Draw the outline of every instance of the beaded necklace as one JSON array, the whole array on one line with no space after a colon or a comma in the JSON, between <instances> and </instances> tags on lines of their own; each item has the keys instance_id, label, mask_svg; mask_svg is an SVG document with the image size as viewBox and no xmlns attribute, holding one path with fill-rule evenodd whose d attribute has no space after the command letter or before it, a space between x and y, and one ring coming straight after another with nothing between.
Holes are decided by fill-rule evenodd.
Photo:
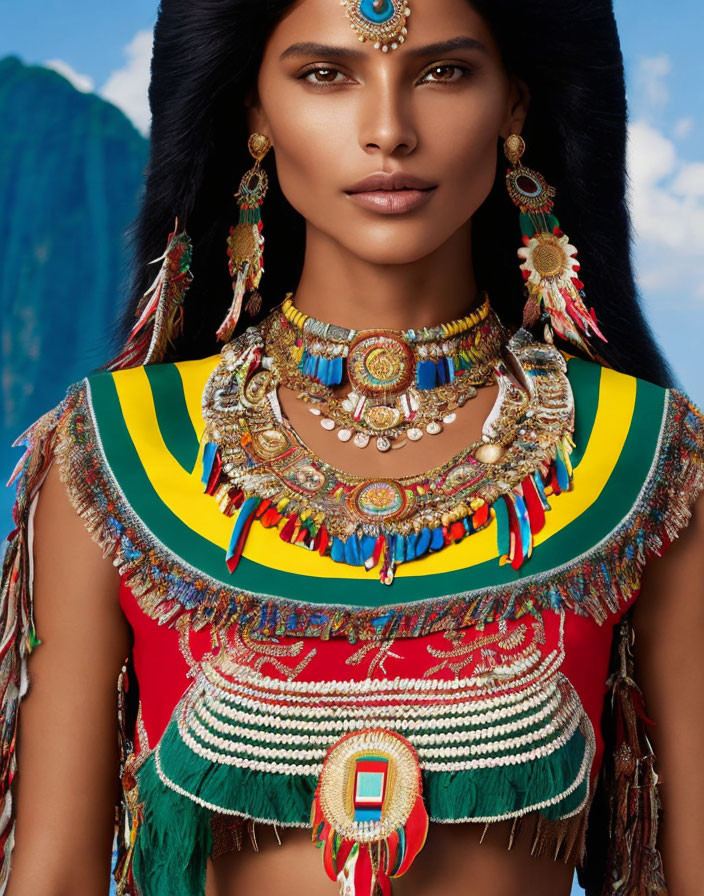
<instances>
[{"instance_id":1,"label":"beaded necklace","mask_svg":"<svg viewBox=\"0 0 704 896\"><path fill-rule=\"evenodd\" d=\"M319 417L322 428L336 433L339 440L363 448L372 441L381 452L422 438L425 433L436 435L456 419L456 411L477 394L476 386L494 382L494 368L508 335L491 309L486 292L477 310L460 319L435 327L416 330L352 330L317 320L296 309L289 292L279 312L270 318L265 337L279 373L279 381L298 394L298 398L311 405L310 412ZM345 375L351 389L343 396L336 394L334 387L342 383Z\"/></svg>"},{"instance_id":2,"label":"beaded necklace","mask_svg":"<svg viewBox=\"0 0 704 896\"><path fill-rule=\"evenodd\" d=\"M275 311L264 321L222 348L220 364L214 369L203 392L203 414L206 425L202 478L206 493L214 495L226 516L237 515L226 557L230 572L236 568L252 523L279 528L281 539L347 564L379 569L380 582L391 585L396 566L446 547L489 525L501 505L512 536L511 562L517 567L532 553L532 533L539 530L548 506L546 493L571 489L570 454L574 424L573 398L563 357L556 348L535 341L522 329L509 342L493 368L500 394L483 428L483 440L470 445L446 463L418 475L395 478L358 477L325 463L304 443L280 408L276 389L285 381L271 343L272 323L281 312Z\"/></svg>"}]
</instances>

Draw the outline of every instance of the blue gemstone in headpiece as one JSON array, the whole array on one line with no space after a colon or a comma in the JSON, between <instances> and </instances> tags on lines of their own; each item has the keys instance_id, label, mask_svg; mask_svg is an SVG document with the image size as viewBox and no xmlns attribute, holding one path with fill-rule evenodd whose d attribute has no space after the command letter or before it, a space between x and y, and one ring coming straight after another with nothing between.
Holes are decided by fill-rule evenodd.
<instances>
[{"instance_id":1,"label":"blue gemstone in headpiece","mask_svg":"<svg viewBox=\"0 0 704 896\"><path fill-rule=\"evenodd\" d=\"M359 7L360 13L370 22L374 24L381 24L391 19L394 14L394 6L391 0L361 0Z\"/></svg>"}]
</instances>

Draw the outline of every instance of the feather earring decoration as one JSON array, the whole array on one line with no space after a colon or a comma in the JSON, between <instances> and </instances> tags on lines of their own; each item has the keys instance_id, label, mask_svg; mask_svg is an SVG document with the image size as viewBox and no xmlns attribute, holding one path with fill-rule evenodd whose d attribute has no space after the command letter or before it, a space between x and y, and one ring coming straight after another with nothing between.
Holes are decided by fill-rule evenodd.
<instances>
[{"instance_id":1,"label":"feather earring decoration","mask_svg":"<svg viewBox=\"0 0 704 896\"><path fill-rule=\"evenodd\" d=\"M137 309L136 320L123 351L105 367L110 371L159 362L164 358L167 348L183 330L183 304L187 290L193 278L190 268L192 257L192 243L185 231L179 231L179 222L176 218L173 232L169 236L168 243L164 254L150 263L163 262L155 279L145 293Z\"/></svg>"},{"instance_id":2,"label":"feather earring decoration","mask_svg":"<svg viewBox=\"0 0 704 896\"><path fill-rule=\"evenodd\" d=\"M556 191L539 172L525 167L519 162L525 150L525 143L519 135L513 133L504 142L504 153L514 168L507 170L506 183L510 198L520 210L521 228L524 246L517 251L522 262L520 266L526 286L527 300L523 315L523 326L529 328L542 319L545 325L545 340L552 343L553 331L593 358L589 342L592 335L607 341L598 326L593 308L588 310L584 302L585 297L584 286L578 275L580 265L576 259L577 250L560 228L558 220L552 212Z\"/></svg>"},{"instance_id":3,"label":"feather earring decoration","mask_svg":"<svg viewBox=\"0 0 704 896\"><path fill-rule=\"evenodd\" d=\"M261 298L257 289L263 273L263 257L264 241L260 211L268 186L268 177L260 163L272 145L265 135L254 133L249 137L248 148L256 163L242 177L236 197L240 210L238 223L231 228L227 243L228 265L233 286L233 298L229 309L216 334L218 340L225 342L231 338L241 313L245 293L251 291L246 307L251 316L257 314L261 307Z\"/></svg>"}]
</instances>

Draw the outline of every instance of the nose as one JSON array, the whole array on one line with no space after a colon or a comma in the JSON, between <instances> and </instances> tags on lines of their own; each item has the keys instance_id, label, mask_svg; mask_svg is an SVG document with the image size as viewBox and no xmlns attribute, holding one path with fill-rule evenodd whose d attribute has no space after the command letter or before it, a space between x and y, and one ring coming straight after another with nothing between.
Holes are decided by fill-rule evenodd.
<instances>
[{"instance_id":1,"label":"nose","mask_svg":"<svg viewBox=\"0 0 704 896\"><path fill-rule=\"evenodd\" d=\"M416 148L418 137L413 118L411 97L403 87L388 73L368 84L360 91L359 138L361 147L368 153L380 152L386 155L410 153Z\"/></svg>"}]
</instances>

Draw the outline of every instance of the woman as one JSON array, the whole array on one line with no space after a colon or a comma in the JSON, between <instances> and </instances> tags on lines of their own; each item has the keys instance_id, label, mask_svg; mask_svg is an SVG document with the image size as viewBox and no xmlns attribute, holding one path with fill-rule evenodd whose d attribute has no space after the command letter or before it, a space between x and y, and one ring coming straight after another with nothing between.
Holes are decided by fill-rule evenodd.
<instances>
[{"instance_id":1,"label":"woman","mask_svg":"<svg viewBox=\"0 0 704 896\"><path fill-rule=\"evenodd\" d=\"M513 4L456 0L169 3L163 2L156 30L152 85L152 155L137 240L141 263L158 256L166 220L179 216L155 283L138 282L125 347L107 369L77 384L29 431L3 585L4 870L8 895L104 892L120 761L118 893L223 896L266 889L314 894L568 894L576 865L589 894L691 894L700 886L696 847L702 840L702 668L696 657L702 634L704 420L678 391L640 313L629 262L624 182L625 104L621 58L610 4ZM239 181L237 221L229 195Z\"/></svg>"}]
</instances>

